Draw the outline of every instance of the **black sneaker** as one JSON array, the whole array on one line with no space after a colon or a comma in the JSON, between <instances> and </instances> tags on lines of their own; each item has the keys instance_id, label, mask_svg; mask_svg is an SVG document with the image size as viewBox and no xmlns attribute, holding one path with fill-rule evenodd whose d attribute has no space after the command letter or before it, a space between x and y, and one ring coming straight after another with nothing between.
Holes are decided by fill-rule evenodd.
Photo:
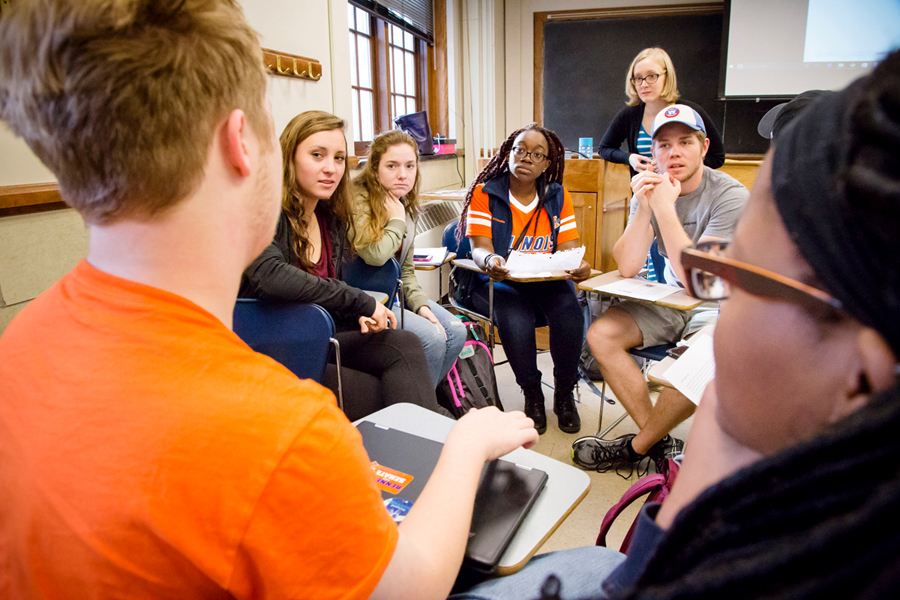
<instances>
[{"instance_id":1,"label":"black sneaker","mask_svg":"<svg viewBox=\"0 0 900 600\"><path fill-rule=\"evenodd\" d=\"M553 409L558 418L558 425L560 430L567 433L576 433L580 432L581 422L575 403L572 390L567 393L555 393Z\"/></svg>"},{"instance_id":2,"label":"black sneaker","mask_svg":"<svg viewBox=\"0 0 900 600\"><path fill-rule=\"evenodd\" d=\"M572 445L571 456L574 463L583 469L594 470L602 473L612 470L624 478L630 477L637 465L639 478L647 474L650 465L640 467L646 456L638 456L637 460L633 461L628 449L628 443L636 434L627 434L612 440L603 440L595 436L587 436L577 439Z\"/></svg>"},{"instance_id":3,"label":"black sneaker","mask_svg":"<svg viewBox=\"0 0 900 600\"><path fill-rule=\"evenodd\" d=\"M657 473L662 473L664 468L663 465L667 459L674 459L683 453L685 445L684 441L667 434L664 438L656 443L648 450L647 454L655 464Z\"/></svg>"},{"instance_id":4,"label":"black sneaker","mask_svg":"<svg viewBox=\"0 0 900 600\"><path fill-rule=\"evenodd\" d=\"M545 410L545 397L539 383L538 386L528 389L522 387L525 400L524 413L534 421L535 428L539 434L546 433L547 425Z\"/></svg>"}]
</instances>

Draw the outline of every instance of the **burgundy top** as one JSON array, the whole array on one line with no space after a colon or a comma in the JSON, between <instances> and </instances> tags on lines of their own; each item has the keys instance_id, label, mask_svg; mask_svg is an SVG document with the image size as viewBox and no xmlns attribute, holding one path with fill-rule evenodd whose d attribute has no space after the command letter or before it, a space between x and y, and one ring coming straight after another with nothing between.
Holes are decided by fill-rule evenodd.
<instances>
[{"instance_id":1,"label":"burgundy top","mask_svg":"<svg viewBox=\"0 0 900 600\"><path fill-rule=\"evenodd\" d=\"M318 222L322 245L319 260L308 272L319 277L328 279L335 277L335 268L332 259L332 244L331 235L324 233L330 231L328 224L324 217L317 211L315 214Z\"/></svg>"}]
</instances>

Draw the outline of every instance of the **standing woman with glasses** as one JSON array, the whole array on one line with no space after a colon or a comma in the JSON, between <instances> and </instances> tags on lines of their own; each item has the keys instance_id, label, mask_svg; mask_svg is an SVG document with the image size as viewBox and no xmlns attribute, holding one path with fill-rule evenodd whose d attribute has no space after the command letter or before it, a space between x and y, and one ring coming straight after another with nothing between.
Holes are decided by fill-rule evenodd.
<instances>
[{"instance_id":1,"label":"standing woman with glasses","mask_svg":"<svg viewBox=\"0 0 900 600\"><path fill-rule=\"evenodd\" d=\"M547 426L540 371L537 366L535 330L537 314L542 315L550 330L550 349L554 367L554 408L560 429L568 434L580 431L580 420L573 397L584 331L584 322L573 284L589 278L590 266L583 259L579 268L568 272L568 280L522 283L505 281L509 275L505 260L513 249L527 252L548 253L580 247L571 196L562 186L564 166L564 148L553 132L532 124L511 134L468 189L456 239L471 238L472 258L483 273L467 271L472 274L459 282L460 290L467 290L468 297L460 299L482 314L489 312L489 279L495 280L493 316L503 342L503 347L525 399L525 412L534 422L539 433L543 433Z\"/></svg>"},{"instance_id":2,"label":"standing woman with glasses","mask_svg":"<svg viewBox=\"0 0 900 600\"><path fill-rule=\"evenodd\" d=\"M691 107L699 113L705 123L710 146L703 164L714 169L722 167L725 157L723 143L710 118L700 106L680 98L674 67L668 54L661 48L653 47L642 50L633 60L626 75L625 89L628 99L626 108L620 111L608 128L600 142L598 150L601 158L610 162L629 165L633 176L651 166L651 133L654 117L665 107L678 102ZM628 153L620 149L623 141L627 141Z\"/></svg>"}]
</instances>

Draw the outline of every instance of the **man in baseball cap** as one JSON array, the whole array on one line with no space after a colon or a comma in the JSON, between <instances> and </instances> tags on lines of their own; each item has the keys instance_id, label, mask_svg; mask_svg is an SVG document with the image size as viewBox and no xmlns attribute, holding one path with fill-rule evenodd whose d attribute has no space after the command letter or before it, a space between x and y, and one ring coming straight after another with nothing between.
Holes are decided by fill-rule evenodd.
<instances>
[{"instance_id":1,"label":"man in baseball cap","mask_svg":"<svg viewBox=\"0 0 900 600\"><path fill-rule=\"evenodd\" d=\"M680 258L682 248L706 241L729 239L750 193L743 185L728 175L704 166L703 160L709 146L704 121L692 107L676 103L658 112L652 127L653 155L658 164L657 171L647 170L637 174L632 180L633 195L628 226L614 248L614 256L623 277L637 276L655 239L666 262L665 283L678 286L685 280ZM586 338L609 386L640 428L640 432L608 441L592 436L580 438L573 445L573 459L580 467L602 471L628 469L648 456L658 463L681 452L684 443L668 435L672 428L692 415L696 406L678 391L668 388L661 392L654 407L642 374L627 350L634 347L648 347L677 341L714 321L717 315L717 304L713 303L688 312L639 302L623 301L612 306L590 328Z\"/></svg>"}]
</instances>

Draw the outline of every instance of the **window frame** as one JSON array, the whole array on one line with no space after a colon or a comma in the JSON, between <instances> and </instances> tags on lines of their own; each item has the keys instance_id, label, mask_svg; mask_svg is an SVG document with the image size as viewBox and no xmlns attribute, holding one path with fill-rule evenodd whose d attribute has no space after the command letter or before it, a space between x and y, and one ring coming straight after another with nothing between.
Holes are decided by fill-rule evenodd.
<instances>
[{"instance_id":1,"label":"window frame","mask_svg":"<svg viewBox=\"0 0 900 600\"><path fill-rule=\"evenodd\" d=\"M412 34L372 13L352 4L347 5L353 10L354 20L348 23L348 35L352 41L357 41L357 36L363 35L370 39L373 91L373 136L393 129L392 113L394 92L391 84L392 78L392 60L391 51L394 47L405 53L412 53L415 72L415 95L416 111L427 110L430 105L429 93L432 71L428 69L429 58L433 54L428 44L418 36ZM356 156L362 156L367 153L371 140L357 141L357 136L362 137L362 117L357 118L354 114L354 151ZM413 42L413 50L391 43L391 27L395 27L406 35L411 35ZM360 12L368 18L370 34L361 33L356 29ZM361 112L360 90L369 90L359 85L351 85L351 101L356 102ZM357 77L357 84L360 82L359 75L358 42L351 56L351 69L355 69ZM411 98L410 94L403 94L404 97ZM434 120L430 114L429 121Z\"/></svg>"}]
</instances>

